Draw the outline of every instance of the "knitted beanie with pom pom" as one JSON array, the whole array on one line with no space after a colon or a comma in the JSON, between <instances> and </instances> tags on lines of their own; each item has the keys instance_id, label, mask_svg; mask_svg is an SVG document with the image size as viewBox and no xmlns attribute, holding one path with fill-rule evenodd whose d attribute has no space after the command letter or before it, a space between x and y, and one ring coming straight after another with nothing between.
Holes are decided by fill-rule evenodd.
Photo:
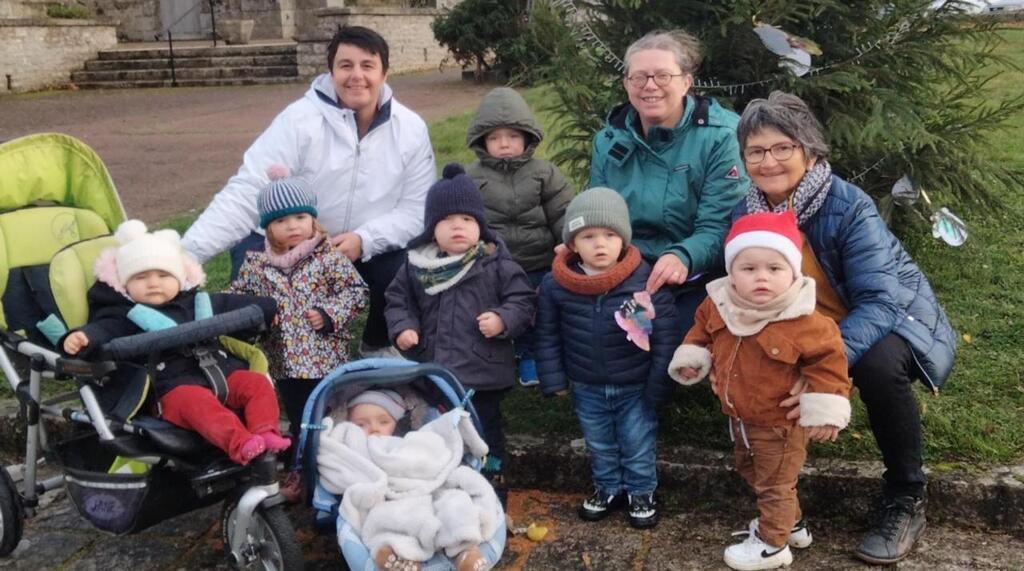
<instances>
[{"instance_id":1,"label":"knitted beanie with pom pom","mask_svg":"<svg viewBox=\"0 0 1024 571\"><path fill-rule=\"evenodd\" d=\"M436 224L451 214L464 214L474 217L480 228L480 239L486 242L495 242L495 235L487 225L482 198L476 184L466 173L463 167L457 163L450 163L443 168L443 178L434 183L428 191L425 204L424 233L410 242L410 248L433 241Z\"/></svg>"},{"instance_id":2,"label":"knitted beanie with pom pom","mask_svg":"<svg viewBox=\"0 0 1024 571\"><path fill-rule=\"evenodd\" d=\"M145 224L139 220L134 219L123 222L118 228L114 236L120 245L117 250L116 258L118 279L123 287L132 276L150 270L160 270L172 275L179 283L180 287L184 288L186 283L186 273L184 257L187 255L180 245L180 236L176 231L168 229L149 233Z\"/></svg>"}]
</instances>

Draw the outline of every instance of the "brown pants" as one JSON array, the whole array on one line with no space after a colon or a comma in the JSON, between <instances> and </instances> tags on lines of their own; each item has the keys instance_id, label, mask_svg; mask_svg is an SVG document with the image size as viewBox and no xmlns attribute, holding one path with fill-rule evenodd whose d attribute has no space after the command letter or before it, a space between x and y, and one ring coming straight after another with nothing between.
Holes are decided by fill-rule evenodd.
<instances>
[{"instance_id":1,"label":"brown pants","mask_svg":"<svg viewBox=\"0 0 1024 571\"><path fill-rule=\"evenodd\" d=\"M785 427L768 427L752 426L732 417L730 425L735 443L734 456L737 470L756 494L759 513L759 535L766 544L775 547L785 546L792 527L802 517L796 490L799 473L806 459L807 436L804 428L799 426Z\"/></svg>"}]
</instances>

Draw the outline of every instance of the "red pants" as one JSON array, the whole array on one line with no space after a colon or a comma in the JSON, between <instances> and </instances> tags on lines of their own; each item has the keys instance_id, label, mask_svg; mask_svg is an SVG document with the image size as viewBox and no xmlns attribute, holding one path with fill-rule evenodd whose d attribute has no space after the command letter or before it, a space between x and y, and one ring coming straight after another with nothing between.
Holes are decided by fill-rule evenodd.
<instances>
[{"instance_id":1,"label":"red pants","mask_svg":"<svg viewBox=\"0 0 1024 571\"><path fill-rule=\"evenodd\" d=\"M209 442L228 453L233 458L238 458L243 444L255 434L268 431L279 432L279 408L276 394L273 386L266 376L247 370L237 370L227 377L229 392L227 402L223 406L208 387L193 385L185 385L172 389L159 400L162 418L180 427L197 432ZM235 411L241 412L244 424Z\"/></svg>"}]
</instances>

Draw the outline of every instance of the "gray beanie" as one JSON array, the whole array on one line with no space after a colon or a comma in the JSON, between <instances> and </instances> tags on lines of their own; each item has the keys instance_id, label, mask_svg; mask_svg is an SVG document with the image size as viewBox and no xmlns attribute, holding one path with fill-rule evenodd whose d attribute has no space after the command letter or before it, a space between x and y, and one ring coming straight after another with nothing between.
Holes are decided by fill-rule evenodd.
<instances>
[{"instance_id":1,"label":"gray beanie","mask_svg":"<svg viewBox=\"0 0 1024 571\"><path fill-rule=\"evenodd\" d=\"M355 397L348 402L347 407L349 409L361 404L370 404L378 406L382 408L397 421L401 419L405 414L407 409L404 399L395 391L387 389L377 389L375 390L366 390Z\"/></svg>"},{"instance_id":2,"label":"gray beanie","mask_svg":"<svg viewBox=\"0 0 1024 571\"><path fill-rule=\"evenodd\" d=\"M587 228L594 227L608 228L614 231L622 238L624 250L630 246L632 234L628 207L623 198L614 190L604 187L593 187L579 194L570 202L565 213L562 237L564 244L570 245L575 235Z\"/></svg>"}]
</instances>

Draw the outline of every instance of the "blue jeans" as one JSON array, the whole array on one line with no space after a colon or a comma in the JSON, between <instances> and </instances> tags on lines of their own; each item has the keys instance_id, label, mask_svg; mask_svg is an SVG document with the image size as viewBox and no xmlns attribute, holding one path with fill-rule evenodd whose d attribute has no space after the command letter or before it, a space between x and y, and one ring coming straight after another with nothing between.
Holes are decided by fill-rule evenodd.
<instances>
[{"instance_id":1,"label":"blue jeans","mask_svg":"<svg viewBox=\"0 0 1024 571\"><path fill-rule=\"evenodd\" d=\"M534 352L533 350L535 342L534 328L531 323L531 326L514 340L515 353L517 361L525 359L534 359ZM532 287L536 290L545 276L550 273L550 269L541 270L526 272L529 281Z\"/></svg>"},{"instance_id":2,"label":"blue jeans","mask_svg":"<svg viewBox=\"0 0 1024 571\"><path fill-rule=\"evenodd\" d=\"M656 458L657 419L654 411L643 400L645 384L611 385L600 385L573 383L572 387L575 410L580 422L590 457L595 488L604 494L617 494L624 489L628 494L639 495L653 493L657 487Z\"/></svg>"}]
</instances>

